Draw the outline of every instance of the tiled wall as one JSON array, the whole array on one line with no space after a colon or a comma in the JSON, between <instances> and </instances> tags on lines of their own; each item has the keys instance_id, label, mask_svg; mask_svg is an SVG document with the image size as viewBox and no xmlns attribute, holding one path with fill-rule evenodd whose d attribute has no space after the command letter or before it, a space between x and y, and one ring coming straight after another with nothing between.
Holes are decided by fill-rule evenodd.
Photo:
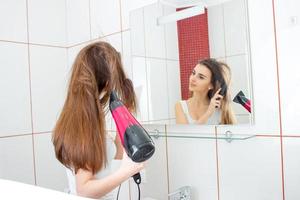
<instances>
[{"instance_id":1,"label":"tiled wall","mask_svg":"<svg viewBox=\"0 0 300 200\"><path fill-rule=\"evenodd\" d=\"M48 0L44 1L30 0L13 1L9 0L0 0L0 23L1 27L0 36L0 60L2 64L0 68L0 86L1 90L0 111L0 178L10 179L62 191L66 190L67 184L65 170L55 157L51 140L51 133L65 98L66 89L72 63L79 50L90 42L100 39L111 43L122 54L128 76L132 78L130 35L128 27L129 10L135 8L137 1L122 1L116 0L105 2L98 0ZM129 183L125 183L121 190L121 199L130 199L130 190ZM114 129L112 121L107 119L107 126L109 130ZM140 8L146 3L139 3ZM121 13L127 17L121 18Z\"/></svg>"},{"instance_id":2,"label":"tiled wall","mask_svg":"<svg viewBox=\"0 0 300 200\"><path fill-rule=\"evenodd\" d=\"M203 14L184 19L177 22L178 37L179 49L180 71L181 91L181 97L186 100L190 97L189 90L189 78L192 71L195 66L199 60L210 57L209 46L208 28L207 13L207 9L205 9L205 13ZM179 11L183 9L177 9Z\"/></svg>"},{"instance_id":3,"label":"tiled wall","mask_svg":"<svg viewBox=\"0 0 300 200\"><path fill-rule=\"evenodd\" d=\"M200 133L216 133L219 139L215 140L200 139L196 140L171 138L167 138L169 181L169 188L171 192L184 185L191 185L194 190L193 197L199 199L251 200L253 199L292 200L300 198L300 193L298 189L300 174L299 170L300 162L297 156L300 152L299 133L300 127L298 122L300 118L297 111L298 105L295 99L291 99L293 95L300 97L293 92L300 83L299 74L299 69L295 66L300 43L299 38L295 35L299 35L299 12L300 4L294 0L285 1L251 0L248 4L249 24L253 80L252 79L255 120L252 127L240 125L234 127L218 126L214 129L207 127L196 131ZM227 131L245 136L253 133L256 137L242 141L235 140L229 143L222 138ZM186 134L194 132L194 127L189 127L182 131L179 127L169 126L166 131L170 136L176 132ZM190 152L195 152L189 157Z\"/></svg>"},{"instance_id":4,"label":"tiled wall","mask_svg":"<svg viewBox=\"0 0 300 200\"><path fill-rule=\"evenodd\" d=\"M300 199L298 187L300 178L299 166L300 140L300 132L298 105L299 68L297 68L297 52L299 52L299 2L295 0L248 0L251 52L253 97L255 122L253 126L219 127L181 126L148 126L150 130L157 129L163 133L171 134L175 132L182 133L190 132L216 134L220 136L227 131L237 134L255 134L256 138L228 143L222 139L198 139L160 138L155 141L157 148L155 156L148 164L143 180L142 189L143 195L163 200L167 199L167 194L184 185L192 185L195 199L232 200L249 200L256 199L289 200ZM160 66L156 59L150 59L146 62L144 58L131 60L131 39L143 39L136 37L130 39L129 18L129 11L154 2L133 0L90 1L58 0L46 0L42 2L35 0L1 0L0 5L0 62L0 86L1 90L0 107L0 177L61 190L65 190L66 182L64 170L54 158L53 149L50 139L52 129L64 99L66 83L71 63L78 50L88 42L99 37L111 43L122 52L127 73L136 83L146 81L138 76L138 70L148 72L147 62ZM136 188L130 180L122 189L121 199L136 199ZM140 63L142 67L132 67L135 62ZM167 74L169 79L174 78Z\"/></svg>"},{"instance_id":5,"label":"tiled wall","mask_svg":"<svg viewBox=\"0 0 300 200\"><path fill-rule=\"evenodd\" d=\"M133 81L135 85L137 93L139 105L139 113L138 118L144 123L154 123L156 124L173 123L175 118L174 107L175 103L180 99L180 84L179 67L178 44L177 27L176 22L163 25L157 25L157 18L170 13L175 12L175 8L154 3L145 7L134 10L130 13L130 26L132 50L132 61Z\"/></svg>"},{"instance_id":6,"label":"tiled wall","mask_svg":"<svg viewBox=\"0 0 300 200\"><path fill-rule=\"evenodd\" d=\"M247 18L247 0L232 0L219 5L216 5L208 8L208 20L209 42L209 50L212 57L225 62L231 67L232 77L230 91L232 99L241 89L247 98L252 99L251 82L251 66L249 60L249 42ZM251 117L247 110L238 104L234 103L232 105L239 124L246 123L246 124L251 123Z\"/></svg>"}]
</instances>

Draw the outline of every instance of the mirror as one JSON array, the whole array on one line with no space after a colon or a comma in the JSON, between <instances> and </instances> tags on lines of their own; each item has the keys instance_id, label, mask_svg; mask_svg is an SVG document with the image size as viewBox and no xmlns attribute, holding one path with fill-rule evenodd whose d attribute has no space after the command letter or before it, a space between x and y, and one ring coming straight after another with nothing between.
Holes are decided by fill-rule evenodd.
<instances>
[{"instance_id":1,"label":"mirror","mask_svg":"<svg viewBox=\"0 0 300 200\"><path fill-rule=\"evenodd\" d=\"M138 118L144 124L175 124L175 104L181 100L187 100L191 98L190 77L194 68L197 64L199 60L206 58L213 58L220 62L226 63L231 68L231 83L228 87L228 94L230 94L229 102L237 120L237 124L252 124L254 115L249 112L249 104L252 100L251 71L251 62L248 31L248 27L247 4L245 0L206 1L209 2L215 2L210 4L185 5L171 1L162 1L131 11L130 16L131 47L132 55L133 80L136 91L139 104L139 109ZM188 102L186 117L190 114L190 118L195 118L195 111L191 111L191 104ZM244 96L235 97L241 90ZM218 120L209 124L223 124ZM217 108L215 113L219 112L218 119L222 118L220 113ZM181 108L184 109L184 104L181 104Z\"/></svg>"}]
</instances>

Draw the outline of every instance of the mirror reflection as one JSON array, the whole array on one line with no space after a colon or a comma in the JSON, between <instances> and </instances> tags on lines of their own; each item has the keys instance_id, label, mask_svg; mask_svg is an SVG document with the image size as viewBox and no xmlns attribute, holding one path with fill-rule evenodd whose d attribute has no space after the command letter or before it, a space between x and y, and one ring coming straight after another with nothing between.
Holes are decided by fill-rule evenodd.
<instances>
[{"instance_id":1,"label":"mirror reflection","mask_svg":"<svg viewBox=\"0 0 300 200\"><path fill-rule=\"evenodd\" d=\"M132 60L133 66L133 80L138 97L139 105L139 119L144 123L165 124L203 124L207 125L228 124L252 124L254 119L251 113L251 99L252 94L251 81L251 69L247 17L247 8L245 0L226 0L195 6L191 4L187 5L163 1L131 11L130 18Z\"/></svg>"}]
</instances>

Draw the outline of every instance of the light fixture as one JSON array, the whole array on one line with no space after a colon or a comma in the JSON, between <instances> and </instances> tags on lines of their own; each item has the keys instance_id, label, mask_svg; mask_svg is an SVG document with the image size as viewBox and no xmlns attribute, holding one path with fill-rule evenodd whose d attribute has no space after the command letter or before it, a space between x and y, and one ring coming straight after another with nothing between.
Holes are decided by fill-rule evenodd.
<instances>
[{"instance_id":1,"label":"light fixture","mask_svg":"<svg viewBox=\"0 0 300 200\"><path fill-rule=\"evenodd\" d=\"M177 8L191 7L194 6L205 3L203 0L159 0L159 1L161 4L171 6Z\"/></svg>"},{"instance_id":2,"label":"light fixture","mask_svg":"<svg viewBox=\"0 0 300 200\"><path fill-rule=\"evenodd\" d=\"M208 7L222 4L228 1L233 1L231 0L159 0L159 2L163 5L171 6L175 8L184 8L188 7L187 9L181 10L173 13L166 16L159 17L157 20L157 25L162 25L167 23L176 21L180 20L197 15L205 13L205 8L209 8Z\"/></svg>"}]
</instances>

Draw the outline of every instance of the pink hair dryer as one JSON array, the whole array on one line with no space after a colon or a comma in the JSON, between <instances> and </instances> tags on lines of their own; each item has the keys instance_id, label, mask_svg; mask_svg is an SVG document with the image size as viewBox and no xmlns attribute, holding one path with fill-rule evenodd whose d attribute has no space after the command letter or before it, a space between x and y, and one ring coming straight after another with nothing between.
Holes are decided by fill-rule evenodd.
<instances>
[{"instance_id":1,"label":"pink hair dryer","mask_svg":"<svg viewBox=\"0 0 300 200\"><path fill-rule=\"evenodd\" d=\"M146 131L139 123L118 98L115 92L113 90L110 96L110 102L109 106L119 134L122 144L128 156L135 162L142 162L149 159L153 155L155 151L155 147L153 141L149 135ZM139 173L133 176L136 182L136 176L139 176Z\"/></svg>"}]
</instances>

